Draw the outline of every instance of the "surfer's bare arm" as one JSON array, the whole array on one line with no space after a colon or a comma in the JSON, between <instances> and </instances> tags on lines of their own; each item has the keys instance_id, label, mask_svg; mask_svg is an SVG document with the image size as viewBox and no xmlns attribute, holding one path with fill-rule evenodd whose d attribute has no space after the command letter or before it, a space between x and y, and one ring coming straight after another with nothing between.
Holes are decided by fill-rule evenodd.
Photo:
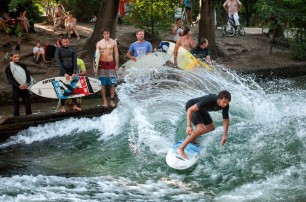
<instances>
[{"instance_id":1,"label":"surfer's bare arm","mask_svg":"<svg viewBox=\"0 0 306 202\"><path fill-rule=\"evenodd\" d=\"M115 66L115 70L118 71L119 59L119 54L117 44L117 43L114 39L114 48L115 62L116 63Z\"/></svg>"},{"instance_id":2,"label":"surfer's bare arm","mask_svg":"<svg viewBox=\"0 0 306 202\"><path fill-rule=\"evenodd\" d=\"M132 56L130 51L127 52L127 56L130 60L131 59L136 62L136 58L133 56Z\"/></svg>"},{"instance_id":3,"label":"surfer's bare arm","mask_svg":"<svg viewBox=\"0 0 306 202\"><path fill-rule=\"evenodd\" d=\"M224 133L222 137L221 144L224 145L226 143L228 135L229 125L229 119L223 119L223 123Z\"/></svg>"},{"instance_id":4,"label":"surfer's bare arm","mask_svg":"<svg viewBox=\"0 0 306 202\"><path fill-rule=\"evenodd\" d=\"M178 50L180 46L181 40L182 39L178 39L175 45L174 52L173 51L174 57L174 65L177 65L177 60Z\"/></svg>"}]
</instances>

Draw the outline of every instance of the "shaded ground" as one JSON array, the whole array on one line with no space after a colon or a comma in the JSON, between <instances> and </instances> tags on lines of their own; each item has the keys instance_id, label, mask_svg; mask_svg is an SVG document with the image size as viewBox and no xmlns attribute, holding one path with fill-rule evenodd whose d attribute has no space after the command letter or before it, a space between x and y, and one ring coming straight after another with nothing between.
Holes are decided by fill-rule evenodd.
<instances>
[{"instance_id":1,"label":"shaded ground","mask_svg":"<svg viewBox=\"0 0 306 202\"><path fill-rule=\"evenodd\" d=\"M269 54L270 48L269 38L265 34L261 34L262 30L258 28L246 28L246 36L235 35L234 37L227 37L223 36L220 29L216 29L216 43L221 53L219 58L213 58L227 67L240 72L245 72L268 71L279 69L282 70L299 71L302 69L305 73L306 69L306 61L297 61L293 59L289 49L278 47L273 47L273 51L271 55ZM65 31L63 30L58 30L54 32L51 25L41 24L35 24L36 33L30 33L26 39L22 40L20 53L21 57L21 62L26 63L31 73L36 80L40 80L58 75L58 68L54 61L50 64L43 64L43 62L36 64L32 61L32 50L35 45L37 40L41 40L43 45L44 43L55 44L59 34ZM136 40L134 33L136 29L132 26L128 25L118 25L117 30L116 37L120 46L121 52L125 53L130 44ZM5 76L4 70L10 61L4 58L5 54L11 50L0 46L0 61L1 65L0 76L0 103L3 103L3 100L7 100L6 96L11 92L11 86L9 85ZM94 24L88 23L80 23L77 27L81 36L81 40L76 40L76 37L72 38L71 44L77 48L81 46L91 34L93 31ZM89 76L93 75L92 67L90 56L85 61ZM170 29L169 32L160 36L164 40L171 40ZM193 27L192 29L196 39L197 37L198 27ZM14 48L16 44L16 38L11 38L12 47ZM0 35L3 43L5 36L2 31ZM159 42L153 42L154 48L157 48ZM120 63L123 63L125 58L124 53Z\"/></svg>"}]
</instances>

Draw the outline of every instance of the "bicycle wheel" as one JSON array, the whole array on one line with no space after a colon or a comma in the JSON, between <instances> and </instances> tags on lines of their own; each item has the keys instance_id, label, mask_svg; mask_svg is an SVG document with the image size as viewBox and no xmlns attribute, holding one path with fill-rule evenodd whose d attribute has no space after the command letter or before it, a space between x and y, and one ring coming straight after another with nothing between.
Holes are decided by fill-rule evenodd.
<instances>
[{"instance_id":1,"label":"bicycle wheel","mask_svg":"<svg viewBox=\"0 0 306 202\"><path fill-rule=\"evenodd\" d=\"M222 31L225 36L230 37L234 36L236 32L234 27L232 26L230 26L227 24L222 27Z\"/></svg>"},{"instance_id":2,"label":"bicycle wheel","mask_svg":"<svg viewBox=\"0 0 306 202\"><path fill-rule=\"evenodd\" d=\"M245 31L243 26L241 24L238 30L239 35L244 36L245 35Z\"/></svg>"}]
</instances>

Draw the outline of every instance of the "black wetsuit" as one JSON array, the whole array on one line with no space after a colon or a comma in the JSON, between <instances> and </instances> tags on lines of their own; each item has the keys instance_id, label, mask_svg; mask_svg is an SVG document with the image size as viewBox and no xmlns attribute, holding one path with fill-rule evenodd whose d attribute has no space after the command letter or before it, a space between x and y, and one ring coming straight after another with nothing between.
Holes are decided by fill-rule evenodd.
<instances>
[{"instance_id":1,"label":"black wetsuit","mask_svg":"<svg viewBox=\"0 0 306 202\"><path fill-rule=\"evenodd\" d=\"M203 49L199 46L197 46L197 47L191 50L190 52L194 55L195 55L196 58L200 58L201 59L206 58L206 56L210 56L211 54L211 52L209 48L207 47L204 49Z\"/></svg>"},{"instance_id":2,"label":"black wetsuit","mask_svg":"<svg viewBox=\"0 0 306 202\"><path fill-rule=\"evenodd\" d=\"M217 103L218 96L215 94L210 94L205 96L189 100L186 104L186 111L187 111L189 107L193 106L195 104L197 105L199 109L197 112L193 112L192 117L192 122L195 126L201 123L204 123L204 125L207 125L213 122L208 112L211 111L217 111L222 110L223 119L228 119L229 117L229 105L228 105L224 108L223 109L220 105L219 107Z\"/></svg>"},{"instance_id":3,"label":"black wetsuit","mask_svg":"<svg viewBox=\"0 0 306 202\"><path fill-rule=\"evenodd\" d=\"M14 116L20 116L19 110L20 106L20 103L19 98L21 97L23 102L25 106L26 111L26 115L28 115L32 114L31 108L31 104L30 99L29 92L27 89L23 90L19 88L20 84L17 82L12 74L10 67L10 65L8 65L5 70L7 78L9 82L13 87L13 92L14 110ZM28 70L26 65L21 63L17 63L18 65L24 69L27 77L27 83L30 83L31 80L30 73Z\"/></svg>"},{"instance_id":4,"label":"black wetsuit","mask_svg":"<svg viewBox=\"0 0 306 202\"><path fill-rule=\"evenodd\" d=\"M57 48L56 49L55 54L55 58L60 70L60 76L65 76L63 75L67 74L71 76L77 69L77 61L76 54L73 48L69 46L67 47L62 46Z\"/></svg>"},{"instance_id":5,"label":"black wetsuit","mask_svg":"<svg viewBox=\"0 0 306 202\"><path fill-rule=\"evenodd\" d=\"M76 73L77 67L77 61L76 54L73 48L69 46L67 47L62 46L57 48L56 49L55 54L55 58L58 65L59 65L59 69L60 71L59 76L63 76L66 74L68 74L70 76L75 73ZM61 105L64 106L65 106L65 99L61 99ZM77 99L73 99L73 103L75 103Z\"/></svg>"}]
</instances>

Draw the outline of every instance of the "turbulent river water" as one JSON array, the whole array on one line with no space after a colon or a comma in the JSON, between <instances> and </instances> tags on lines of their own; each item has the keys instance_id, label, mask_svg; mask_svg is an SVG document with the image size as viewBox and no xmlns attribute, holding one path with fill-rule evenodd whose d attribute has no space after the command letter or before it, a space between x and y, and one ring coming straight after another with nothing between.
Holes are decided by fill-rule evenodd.
<instances>
[{"instance_id":1,"label":"turbulent river water","mask_svg":"<svg viewBox=\"0 0 306 202\"><path fill-rule=\"evenodd\" d=\"M222 71L218 66L214 72L201 69L190 71L183 71L167 67L153 67L138 69L131 69L125 78L126 82L117 87L117 94L120 101L117 108L110 114L91 119L85 118L78 119L72 118L57 122L29 128L0 145L0 201L225 201L306 201L306 89L305 76L287 79L258 80L251 76L242 76L230 71ZM174 170L167 166L165 159L168 150L177 139L183 138L186 124L185 104L187 100L211 93L216 93L224 89L230 91L232 95L230 106L230 129L228 141L223 147L220 143L223 132L221 111L211 113L217 129L200 138L203 148L200 159L196 165L189 169L182 171Z\"/></svg>"}]
</instances>

